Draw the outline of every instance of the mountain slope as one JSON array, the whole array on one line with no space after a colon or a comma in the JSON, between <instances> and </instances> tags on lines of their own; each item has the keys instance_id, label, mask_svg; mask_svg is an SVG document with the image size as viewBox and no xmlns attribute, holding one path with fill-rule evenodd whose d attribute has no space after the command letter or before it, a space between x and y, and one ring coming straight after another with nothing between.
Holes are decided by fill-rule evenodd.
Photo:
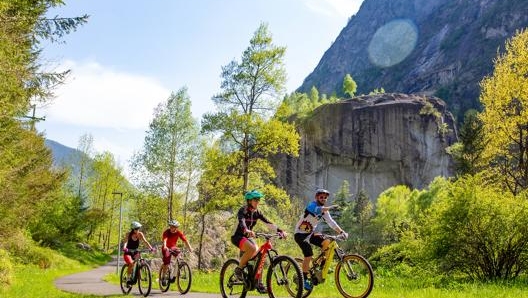
<instances>
[{"instance_id":1,"label":"mountain slope","mask_svg":"<svg viewBox=\"0 0 528 298\"><path fill-rule=\"evenodd\" d=\"M388 92L417 93L433 94L443 99L458 118L469 108L478 108L479 82L486 75L491 73L494 59L507 38L511 37L517 30L528 26L528 0L365 0L357 14L353 16L332 45L325 53L313 72L307 77L298 91L307 92L315 85L321 93L341 95L343 78L349 72L358 84L358 93L368 93L376 88L382 87Z\"/></svg>"}]
</instances>

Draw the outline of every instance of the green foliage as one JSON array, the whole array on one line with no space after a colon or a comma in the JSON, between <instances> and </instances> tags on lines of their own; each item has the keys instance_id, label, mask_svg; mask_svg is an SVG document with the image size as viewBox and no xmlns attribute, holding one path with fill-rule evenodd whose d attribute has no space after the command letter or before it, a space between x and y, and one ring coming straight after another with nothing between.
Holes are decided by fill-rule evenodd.
<instances>
[{"instance_id":1,"label":"green foliage","mask_svg":"<svg viewBox=\"0 0 528 298\"><path fill-rule=\"evenodd\" d=\"M343 92L346 96L347 94L349 98L353 97L357 90L357 85L350 74L346 74L343 81Z\"/></svg>"},{"instance_id":2,"label":"green foliage","mask_svg":"<svg viewBox=\"0 0 528 298\"><path fill-rule=\"evenodd\" d=\"M385 89L382 87L378 88L376 88L368 94L370 95L383 94L385 93Z\"/></svg>"},{"instance_id":3,"label":"green foliage","mask_svg":"<svg viewBox=\"0 0 528 298\"><path fill-rule=\"evenodd\" d=\"M189 181L197 167L196 162L191 156L199 155L201 148L197 146L199 129L198 124L193 118L190 110L191 102L187 92L187 88L183 87L177 92L171 94L167 101L159 104L154 113L154 117L149 126L144 143L143 150L133 157L132 166L136 173L134 180L143 190L156 191L155 195L166 197L167 209L167 220L177 217L175 211L183 204L178 198L182 198L176 193L183 188L187 194L189 190Z\"/></svg>"},{"instance_id":4,"label":"green foliage","mask_svg":"<svg viewBox=\"0 0 528 298\"><path fill-rule=\"evenodd\" d=\"M480 100L485 109L480 116L483 124L486 146L483 152L482 167L490 166L492 176L497 178L512 194L517 194L528 188L528 81L526 77L528 73L528 31L524 30L519 32L510 40L506 44L506 50L504 54L500 55L495 62L495 67L492 75L483 79L481 83L481 91Z\"/></svg>"},{"instance_id":5,"label":"green foliage","mask_svg":"<svg viewBox=\"0 0 528 298\"><path fill-rule=\"evenodd\" d=\"M516 197L494 185L490 185L483 179L483 175L464 176L449 186L449 195L435 202L431 208L434 208L428 223L429 228L427 242L442 270L462 272L473 278L482 279L506 279L517 277L521 271L526 270L528 242L528 204L525 197Z\"/></svg>"},{"instance_id":6,"label":"green foliage","mask_svg":"<svg viewBox=\"0 0 528 298\"><path fill-rule=\"evenodd\" d=\"M454 158L456 170L458 175L471 174L476 174L481 169L478 166L483 151L485 146L482 122L478 117L478 114L476 110L468 110L465 115L464 121L459 130L459 139L460 141L449 147L446 151Z\"/></svg>"},{"instance_id":7,"label":"green foliage","mask_svg":"<svg viewBox=\"0 0 528 298\"><path fill-rule=\"evenodd\" d=\"M234 61L222 68L222 92L213 98L219 112L207 114L203 117L202 129L207 132L221 132L221 145L230 163L230 172L235 176L233 181L242 181L241 188L231 195L239 194L248 189L261 188L273 189L271 181L275 176L272 168L267 160L269 156L281 153L297 156L299 146L299 137L293 125L268 117L278 105L278 97L283 92L286 76L282 61L286 48L273 45L271 36L265 24L261 24L250 41L250 45L244 52L240 62ZM209 192L209 182L205 182L201 184L203 191ZM288 107L282 107L281 113L287 112Z\"/></svg>"},{"instance_id":8,"label":"green foliage","mask_svg":"<svg viewBox=\"0 0 528 298\"><path fill-rule=\"evenodd\" d=\"M362 189L358 194L356 198L356 201L354 205L353 210L354 217L359 225L360 229L360 234L361 238L365 238L365 228L368 224L372 216L373 207L371 202L366 192Z\"/></svg>"},{"instance_id":9,"label":"green foliage","mask_svg":"<svg viewBox=\"0 0 528 298\"><path fill-rule=\"evenodd\" d=\"M2 288L8 286L12 283L13 275L13 266L9 257L9 256L8 252L2 249L0 249L0 288Z\"/></svg>"}]
</instances>

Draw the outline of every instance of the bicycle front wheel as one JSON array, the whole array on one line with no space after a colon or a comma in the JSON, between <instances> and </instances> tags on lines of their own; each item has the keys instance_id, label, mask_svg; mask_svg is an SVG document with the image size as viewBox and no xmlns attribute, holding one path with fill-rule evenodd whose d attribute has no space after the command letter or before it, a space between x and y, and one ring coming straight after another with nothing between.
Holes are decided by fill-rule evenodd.
<instances>
[{"instance_id":1,"label":"bicycle front wheel","mask_svg":"<svg viewBox=\"0 0 528 298\"><path fill-rule=\"evenodd\" d=\"M177 282L178 289L181 294L185 294L190 290L192 281L192 273L190 268L188 264L184 262L180 262L178 269Z\"/></svg>"},{"instance_id":2,"label":"bicycle front wheel","mask_svg":"<svg viewBox=\"0 0 528 298\"><path fill-rule=\"evenodd\" d=\"M281 255L274 258L268 269L266 282L269 298L282 297L288 297L301 298L303 294L303 279L302 272L296 261L292 257Z\"/></svg>"},{"instance_id":3,"label":"bicycle front wheel","mask_svg":"<svg viewBox=\"0 0 528 298\"><path fill-rule=\"evenodd\" d=\"M141 294L145 297L147 297L151 291L152 281L151 273L150 268L147 264L141 264L139 270L138 283L138 287Z\"/></svg>"},{"instance_id":4,"label":"bicycle front wheel","mask_svg":"<svg viewBox=\"0 0 528 298\"><path fill-rule=\"evenodd\" d=\"M304 289L304 286L303 288L303 293L302 298L307 298L311 293L313 289L313 288L309 290ZM300 268L301 268L301 273L302 271L303 258L295 258L295 260ZM293 294L290 295L293 297Z\"/></svg>"},{"instance_id":5,"label":"bicycle front wheel","mask_svg":"<svg viewBox=\"0 0 528 298\"><path fill-rule=\"evenodd\" d=\"M132 286L127 283L128 277L128 265L126 264L122 266L120 277L120 286L122 291L125 295L130 293Z\"/></svg>"},{"instance_id":6,"label":"bicycle front wheel","mask_svg":"<svg viewBox=\"0 0 528 298\"><path fill-rule=\"evenodd\" d=\"M159 272L159 282L158 280L160 290L163 292L165 292L169 290L170 286L170 271L169 273L170 268L168 267L171 265L166 265L164 271L164 269L162 265Z\"/></svg>"},{"instance_id":7,"label":"bicycle front wheel","mask_svg":"<svg viewBox=\"0 0 528 298\"><path fill-rule=\"evenodd\" d=\"M342 295L347 298L363 298L368 296L372 290L374 283L374 277L372 267L366 259L359 255L353 254L344 256L342 260L337 264L335 272L335 280L337 288Z\"/></svg>"},{"instance_id":8,"label":"bicycle front wheel","mask_svg":"<svg viewBox=\"0 0 528 298\"><path fill-rule=\"evenodd\" d=\"M247 291L244 284L244 281L240 281L235 275L235 268L238 267L239 262L235 259L228 259L224 264L220 272L220 286L221 294L223 298L238 297L242 298L246 297Z\"/></svg>"}]
</instances>

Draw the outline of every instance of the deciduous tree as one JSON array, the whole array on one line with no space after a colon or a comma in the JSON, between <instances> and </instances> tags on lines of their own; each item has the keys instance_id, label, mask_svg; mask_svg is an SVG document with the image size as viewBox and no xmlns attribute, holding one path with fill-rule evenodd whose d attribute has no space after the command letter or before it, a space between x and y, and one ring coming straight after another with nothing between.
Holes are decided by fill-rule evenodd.
<instances>
[{"instance_id":1,"label":"deciduous tree","mask_svg":"<svg viewBox=\"0 0 528 298\"><path fill-rule=\"evenodd\" d=\"M491 165L492 175L498 178L514 195L528 188L528 60L528 30L519 32L506 43L505 52L499 55L495 62L495 67L492 75L484 79L481 83L482 92L480 96L480 100L484 107L481 117L483 124L486 146L483 152L483 163Z\"/></svg>"}]
</instances>

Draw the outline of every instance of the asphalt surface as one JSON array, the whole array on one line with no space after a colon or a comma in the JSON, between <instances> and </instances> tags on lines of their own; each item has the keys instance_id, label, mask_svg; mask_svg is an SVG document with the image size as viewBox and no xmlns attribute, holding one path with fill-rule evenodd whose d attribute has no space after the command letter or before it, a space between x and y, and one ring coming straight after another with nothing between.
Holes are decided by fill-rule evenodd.
<instances>
[{"instance_id":1,"label":"asphalt surface","mask_svg":"<svg viewBox=\"0 0 528 298\"><path fill-rule=\"evenodd\" d=\"M115 260L105 265L89 271L74 274L62 277L55 280L55 286L60 290L73 293L94 295L106 297L109 296L123 295L123 294L119 285L111 284L103 280L103 277L108 274L117 272L116 271L117 262ZM149 296L161 296L169 298L174 297L208 298L221 297L221 294L200 293L192 292L182 295L176 291L172 291L172 286L169 291L164 293L157 289L152 289ZM128 296L141 296L136 284L135 284ZM261 298L267 296L246 296L249 298ZM211 283L218 283L216 280ZM153 283L157 282L155 279Z\"/></svg>"}]
</instances>

